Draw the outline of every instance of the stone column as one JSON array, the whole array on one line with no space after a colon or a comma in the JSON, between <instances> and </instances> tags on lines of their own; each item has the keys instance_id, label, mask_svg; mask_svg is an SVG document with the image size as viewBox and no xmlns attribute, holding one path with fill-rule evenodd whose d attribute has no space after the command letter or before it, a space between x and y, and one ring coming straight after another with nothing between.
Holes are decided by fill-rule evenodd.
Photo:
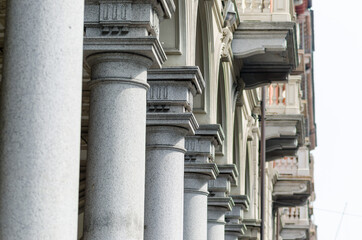
<instances>
[{"instance_id":1,"label":"stone column","mask_svg":"<svg viewBox=\"0 0 362 240\"><path fill-rule=\"evenodd\" d=\"M225 220L226 218L225 233L225 240L237 240L245 234L246 230L246 226L242 222L244 214L244 211L247 211L249 207L249 197L245 195L234 195L230 197L232 197L235 204L235 205L232 210L232 211L226 213Z\"/></svg>"},{"instance_id":2,"label":"stone column","mask_svg":"<svg viewBox=\"0 0 362 240\"><path fill-rule=\"evenodd\" d=\"M77 232L80 132L82 68L83 18L84 2L69 0L60 1L46 0L41 1L29 0L27 1L8 1L7 5L6 33L4 63L0 111L0 239L76 239Z\"/></svg>"},{"instance_id":3,"label":"stone column","mask_svg":"<svg viewBox=\"0 0 362 240\"><path fill-rule=\"evenodd\" d=\"M193 134L198 127L195 117L191 112L192 110L193 96L201 91L204 87L204 82L198 67L179 67L175 68L164 68L161 70L155 70L149 71L148 80L151 86L147 99L148 110L147 117L147 143L145 209L145 240L167 240L171 239L176 240L183 240L183 209L184 187L184 168L185 138L186 134Z\"/></svg>"},{"instance_id":4,"label":"stone column","mask_svg":"<svg viewBox=\"0 0 362 240\"><path fill-rule=\"evenodd\" d=\"M217 166L214 162L215 151L215 147L222 144L224 136L221 126L217 124L212 124L208 125L201 125L194 136L188 136L186 139L186 146L187 152L185 156L185 182L184 211L184 240L195 240L193 239L203 240L207 240L207 209L208 183L209 179L215 179L219 172Z\"/></svg>"},{"instance_id":5,"label":"stone column","mask_svg":"<svg viewBox=\"0 0 362 240\"><path fill-rule=\"evenodd\" d=\"M208 240L223 240L225 236L225 215L229 210L230 212L235 204L233 200L229 195L231 183L235 183L236 178L238 173L235 164L227 164L225 165L218 165L219 170L220 172L218 177L214 180L209 180L209 190L210 194L208 198Z\"/></svg>"},{"instance_id":6,"label":"stone column","mask_svg":"<svg viewBox=\"0 0 362 240\"><path fill-rule=\"evenodd\" d=\"M88 141L88 154L86 174L86 194L84 224L84 240L113 239L143 239L144 221L145 159L146 111L147 70L150 66L159 67L165 60L165 55L158 39L159 18L167 17L167 13L171 12L166 1L134 1L124 0L114 1L108 0L102 1L86 0L85 21L84 51L86 60L91 69L90 94L90 111Z\"/></svg>"},{"instance_id":7,"label":"stone column","mask_svg":"<svg viewBox=\"0 0 362 240\"><path fill-rule=\"evenodd\" d=\"M116 235L118 239L142 239L143 219L143 205L144 193L145 153L144 149L145 143L146 109L146 90L148 86L146 82L147 67L151 65L152 61L145 57L132 54L120 53L106 53L89 56L87 60L92 69L92 74L90 86L91 91L90 100L90 116L88 144L88 154L86 174L86 192L84 233L85 239L114 239ZM132 76L137 75L137 80Z\"/></svg>"}]
</instances>

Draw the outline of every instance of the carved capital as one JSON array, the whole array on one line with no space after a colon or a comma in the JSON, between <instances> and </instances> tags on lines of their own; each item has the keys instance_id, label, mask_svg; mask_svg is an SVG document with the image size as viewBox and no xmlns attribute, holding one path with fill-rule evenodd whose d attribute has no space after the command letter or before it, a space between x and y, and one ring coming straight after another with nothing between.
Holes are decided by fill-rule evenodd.
<instances>
[{"instance_id":1,"label":"carved capital","mask_svg":"<svg viewBox=\"0 0 362 240\"><path fill-rule=\"evenodd\" d=\"M92 54L102 52L123 52L134 53L147 56L154 61L153 67L160 67L167 58L158 39L159 35L159 20L164 16L163 7L158 1L147 1L141 4L139 1L123 0L116 1L108 0L88 0L85 5L84 28L85 26L84 41L84 53L85 57ZM164 0L163 5L169 6Z\"/></svg>"},{"instance_id":2,"label":"carved capital","mask_svg":"<svg viewBox=\"0 0 362 240\"><path fill-rule=\"evenodd\" d=\"M206 163L213 162L215 157L215 148L220 145L221 145L224 139L224 135L221 126L218 124L209 124L205 125L201 125L196 131L195 136L190 136L186 138L186 146L187 152L185 156L185 161L193 162L198 163Z\"/></svg>"}]
</instances>

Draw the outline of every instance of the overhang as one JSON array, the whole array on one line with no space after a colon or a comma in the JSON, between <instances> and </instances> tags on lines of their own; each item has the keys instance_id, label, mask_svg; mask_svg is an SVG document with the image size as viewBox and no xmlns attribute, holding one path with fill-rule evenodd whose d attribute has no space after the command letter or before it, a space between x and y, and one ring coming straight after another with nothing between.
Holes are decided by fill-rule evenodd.
<instances>
[{"instance_id":1,"label":"overhang","mask_svg":"<svg viewBox=\"0 0 362 240\"><path fill-rule=\"evenodd\" d=\"M293 22L242 22L235 31L232 45L232 49L236 67L238 73L245 83L245 89L249 89L254 88L271 83L273 81L287 81L288 77L292 70L298 66L298 57L296 31L296 24Z\"/></svg>"}]
</instances>

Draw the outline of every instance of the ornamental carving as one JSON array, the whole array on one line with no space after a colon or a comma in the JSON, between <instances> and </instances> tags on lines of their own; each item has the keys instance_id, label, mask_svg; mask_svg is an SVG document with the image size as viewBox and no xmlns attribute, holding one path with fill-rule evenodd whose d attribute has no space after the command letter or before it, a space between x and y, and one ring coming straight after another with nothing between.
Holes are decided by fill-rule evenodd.
<instances>
[{"instance_id":1,"label":"ornamental carving","mask_svg":"<svg viewBox=\"0 0 362 240\"><path fill-rule=\"evenodd\" d=\"M228 58L229 54L229 50L231 46L231 43L233 39L233 35L229 28L228 27L224 27L226 28L223 28L222 33L223 35L221 41L222 39L221 57L224 58Z\"/></svg>"}]
</instances>

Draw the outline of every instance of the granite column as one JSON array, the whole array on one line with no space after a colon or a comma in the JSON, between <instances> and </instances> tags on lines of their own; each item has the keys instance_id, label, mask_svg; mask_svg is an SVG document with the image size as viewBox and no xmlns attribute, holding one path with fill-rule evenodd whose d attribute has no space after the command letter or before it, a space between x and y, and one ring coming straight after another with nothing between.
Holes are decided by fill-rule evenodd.
<instances>
[{"instance_id":1,"label":"granite column","mask_svg":"<svg viewBox=\"0 0 362 240\"><path fill-rule=\"evenodd\" d=\"M159 68L166 59L165 54L158 39L159 19L169 18L174 10L169 8L170 4L169 0L162 1L98 0L86 0L84 48L87 64L91 67L90 96L90 109L88 143L88 154L86 174L86 194L84 222L84 240L112 239L137 240L143 239L144 225L145 158L146 126L146 95L148 87L147 80L147 70L151 67Z\"/></svg>"},{"instance_id":2,"label":"granite column","mask_svg":"<svg viewBox=\"0 0 362 240\"><path fill-rule=\"evenodd\" d=\"M60 1L46 0L41 1L30 0L26 1L7 1L6 33L3 77L1 89L0 122L0 239L76 239L77 233L79 166L81 105L83 24L84 2L69 0Z\"/></svg>"},{"instance_id":3,"label":"granite column","mask_svg":"<svg viewBox=\"0 0 362 240\"><path fill-rule=\"evenodd\" d=\"M208 183L209 179L215 179L219 172L216 163L214 163L215 151L215 147L222 144L224 136L221 126L217 124L212 124L208 125L201 125L194 136L188 136L186 139L186 146L187 152L185 156L185 180L184 213L184 240L192 240L194 239L207 240L207 209Z\"/></svg>"},{"instance_id":4,"label":"granite column","mask_svg":"<svg viewBox=\"0 0 362 240\"><path fill-rule=\"evenodd\" d=\"M235 204L233 200L229 195L231 184L236 182L236 178L238 174L235 164L227 164L225 165L218 165L219 170L220 172L217 178L209 181L209 190L210 194L208 198L208 240L221 240L225 239L225 216L227 212L231 211Z\"/></svg>"},{"instance_id":5,"label":"granite column","mask_svg":"<svg viewBox=\"0 0 362 240\"><path fill-rule=\"evenodd\" d=\"M194 134L198 126L197 121L192 113L193 99L193 95L200 94L205 85L198 67L177 67L149 71L148 81L151 87L148 93L147 103L148 107L147 118L147 143L145 209L145 240L157 240L183 240L183 212L184 190L184 155L186 151L185 146L185 136L188 134Z\"/></svg>"}]
</instances>

